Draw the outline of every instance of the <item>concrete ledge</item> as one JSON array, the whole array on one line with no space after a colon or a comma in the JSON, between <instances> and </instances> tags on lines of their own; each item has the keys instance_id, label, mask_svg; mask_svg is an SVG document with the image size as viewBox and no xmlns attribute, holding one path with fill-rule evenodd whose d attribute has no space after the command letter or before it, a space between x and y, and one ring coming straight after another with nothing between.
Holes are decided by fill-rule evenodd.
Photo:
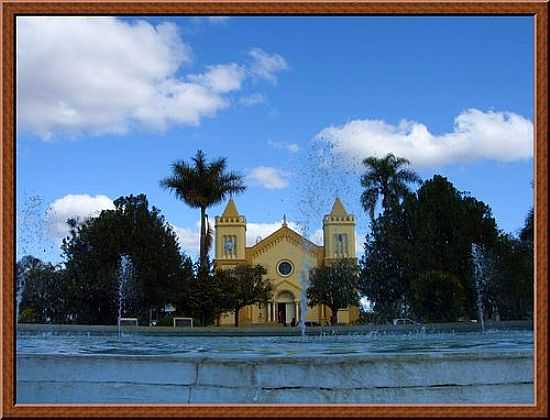
<instances>
[{"instance_id":1,"label":"concrete ledge","mask_svg":"<svg viewBox=\"0 0 550 420\"><path fill-rule=\"evenodd\" d=\"M402 404L457 403L472 404L483 403L520 404L533 403L533 384L508 384L503 385L452 386L436 387L388 388L353 389L338 389L334 390L318 389L284 389L262 390L257 400L264 403L352 403L363 404L385 404L389 403Z\"/></svg>"},{"instance_id":2,"label":"concrete ledge","mask_svg":"<svg viewBox=\"0 0 550 420\"><path fill-rule=\"evenodd\" d=\"M110 382L57 382L17 381L17 403L83 403L87 404L108 403L131 403L135 404L152 403L188 403L191 387L154 384L147 385Z\"/></svg>"},{"instance_id":3,"label":"concrete ledge","mask_svg":"<svg viewBox=\"0 0 550 420\"><path fill-rule=\"evenodd\" d=\"M229 361L225 362L221 361L208 360L198 363L198 378L197 383L200 385L212 385L219 386L240 387L253 386L256 384L255 371L255 366L253 363Z\"/></svg>"},{"instance_id":4,"label":"concrete ledge","mask_svg":"<svg viewBox=\"0 0 550 420\"><path fill-rule=\"evenodd\" d=\"M261 402L258 398L259 390L251 387L232 388L226 387L204 386L192 386L190 394L190 403L250 403Z\"/></svg>"},{"instance_id":5,"label":"concrete ledge","mask_svg":"<svg viewBox=\"0 0 550 420\"><path fill-rule=\"evenodd\" d=\"M332 404L337 403L384 404L428 404L432 403L455 404L533 404L533 384L518 384L399 388L341 389L303 388L268 389L203 386L176 386L86 382L76 383L44 382L28 382L22 381L17 384L17 404L34 403L84 403L88 404L107 403L161 404L182 403L222 403L226 404L237 403L307 403Z\"/></svg>"},{"instance_id":6,"label":"concrete ledge","mask_svg":"<svg viewBox=\"0 0 550 420\"><path fill-rule=\"evenodd\" d=\"M528 382L533 381L533 366L531 357L506 357L500 358L496 355L490 358L477 358L475 354L466 360L461 357L453 358L453 354L447 357L423 358L399 357L371 360L348 361L330 364L322 363L266 363L258 365L256 371L258 385L262 387L282 387L286 386L303 387L352 388L398 387L449 385L465 385Z\"/></svg>"},{"instance_id":7,"label":"concrete ledge","mask_svg":"<svg viewBox=\"0 0 550 420\"><path fill-rule=\"evenodd\" d=\"M378 354L343 356L259 357L202 357L194 355L174 356L72 355L17 355L17 383L17 403L271 403L460 403L533 404L533 356L531 352L488 352L483 353L395 354Z\"/></svg>"},{"instance_id":8,"label":"concrete ledge","mask_svg":"<svg viewBox=\"0 0 550 420\"><path fill-rule=\"evenodd\" d=\"M25 381L72 382L115 382L141 384L189 385L196 383L196 363L184 360L180 361L160 358L129 358L121 356L116 357L88 355L34 355L30 356L17 356L16 374L17 378Z\"/></svg>"}]
</instances>

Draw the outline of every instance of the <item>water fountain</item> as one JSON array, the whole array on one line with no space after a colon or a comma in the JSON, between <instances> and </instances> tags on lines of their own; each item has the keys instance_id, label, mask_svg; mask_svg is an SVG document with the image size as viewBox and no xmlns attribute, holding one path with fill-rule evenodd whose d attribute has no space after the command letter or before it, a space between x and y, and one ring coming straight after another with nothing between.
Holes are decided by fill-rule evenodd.
<instances>
[{"instance_id":1,"label":"water fountain","mask_svg":"<svg viewBox=\"0 0 550 420\"><path fill-rule=\"evenodd\" d=\"M118 275L118 281L119 285L118 290L118 316L117 320L118 328L118 335L121 336L122 335L121 328L121 320L123 316L124 312L124 305L126 302L128 292L127 289L129 280L133 274L133 264L130 257L127 255L121 255L120 260L120 265Z\"/></svg>"},{"instance_id":2,"label":"water fountain","mask_svg":"<svg viewBox=\"0 0 550 420\"><path fill-rule=\"evenodd\" d=\"M307 259L308 257L308 244L304 244L304 262L302 270L300 277L301 288L300 301L300 329L302 337L304 337L306 332L306 324L305 324L307 313L308 308L307 301L307 289L309 286L309 275L310 265Z\"/></svg>"},{"instance_id":3,"label":"water fountain","mask_svg":"<svg viewBox=\"0 0 550 420\"><path fill-rule=\"evenodd\" d=\"M21 272L16 274L16 324L19 320L20 307L26 282L26 278L27 274L25 269L32 256L42 258L42 255L53 249L53 242L48 239L47 230L49 212L52 213L51 209L44 209L44 201L40 195L31 195L26 197L23 201L20 212L17 213L17 257L20 258L20 263L23 268Z\"/></svg>"},{"instance_id":4,"label":"water fountain","mask_svg":"<svg viewBox=\"0 0 550 420\"><path fill-rule=\"evenodd\" d=\"M19 322L19 318L20 308L21 303L26 281L26 275L24 265L25 256L21 260L22 267L21 272L17 273L16 278L16 319L15 317L16 323Z\"/></svg>"},{"instance_id":5,"label":"water fountain","mask_svg":"<svg viewBox=\"0 0 550 420\"><path fill-rule=\"evenodd\" d=\"M304 160L296 162L296 166L292 172L298 174L300 187L296 190L297 196L292 201L297 204L297 210L299 214L299 230L302 237L313 239L312 234L316 233L311 225L312 221L320 221L331 207L336 197L342 198L352 207L358 203L356 197L360 196L355 185L347 181L355 178L356 166L347 166L334 150L333 144L316 141L311 144L311 147ZM306 328L305 323L307 312L307 289L309 285L309 274L311 267L308 257L311 253L311 244L307 241L303 242L304 265L300 274L301 291L300 302L301 315L300 322L301 334L305 335Z\"/></svg>"},{"instance_id":6,"label":"water fountain","mask_svg":"<svg viewBox=\"0 0 550 420\"><path fill-rule=\"evenodd\" d=\"M472 254L473 274L473 278L474 288L476 292L476 302L478 311L478 315L481 328L481 332L485 332L484 317L484 312L482 295L481 293L482 285L485 275L485 269L484 258L482 248L478 244L472 243L471 250Z\"/></svg>"}]
</instances>

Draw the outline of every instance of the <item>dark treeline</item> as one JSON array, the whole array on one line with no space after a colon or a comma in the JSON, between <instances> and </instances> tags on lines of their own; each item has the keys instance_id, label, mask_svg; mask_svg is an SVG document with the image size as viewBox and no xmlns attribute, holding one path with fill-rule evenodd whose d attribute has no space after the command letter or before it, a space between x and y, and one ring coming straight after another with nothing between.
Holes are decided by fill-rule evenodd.
<instances>
[{"instance_id":1,"label":"dark treeline","mask_svg":"<svg viewBox=\"0 0 550 420\"><path fill-rule=\"evenodd\" d=\"M180 250L175 233L156 207L149 208L145 195L120 197L114 202L115 210L103 210L98 217L91 218L81 225L70 219L71 233L62 243L64 263L56 266L29 256L24 257L17 264L17 277L25 276L25 284L21 301L20 318L21 322L40 322L98 324L116 324L118 317L119 293L119 276L121 256L125 255L129 257L133 267L131 278L125 289L123 316L138 318L141 325L149 322L150 312L161 313L166 303L174 304L178 316L193 317L199 325L209 325L215 322L219 314L253 303L266 301L270 296L269 282L262 277L262 267L242 266L230 272L216 273L207 259L204 271Z\"/></svg>"},{"instance_id":2,"label":"dark treeline","mask_svg":"<svg viewBox=\"0 0 550 420\"><path fill-rule=\"evenodd\" d=\"M397 317L410 317L425 321L455 321L459 319L477 319L477 297L473 277L472 244L480 245L482 251L483 277L480 292L486 318L501 319L524 319L532 317L533 303L533 211L530 212L519 237L502 232L498 228L489 206L466 193L458 191L447 178L437 175L422 183L411 171L403 169L409 162L389 155L384 159L371 158L364 161L367 171L363 178L363 206L371 215L371 232L366 238L364 255L360 263L362 271L358 288L374 305L375 316L382 320ZM373 209L379 195L383 197L381 214L375 219ZM414 194L407 185L413 182L421 184Z\"/></svg>"},{"instance_id":3,"label":"dark treeline","mask_svg":"<svg viewBox=\"0 0 550 420\"><path fill-rule=\"evenodd\" d=\"M365 239L365 251L358 264L354 259L312 269L307 294L309 305L326 304L334 315L338 309L357 304L362 295L373 304L373 312L368 314L369 320L384 322L397 317L407 317L426 322L452 321L477 318L476 293L473 276L472 243L480 246L483 275L480 291L486 318L509 320L531 318L533 309L533 210L527 216L524 226L517 236L500 231L488 205L466 193L458 191L448 179L437 175L424 182L408 167L408 161L389 155L381 159L369 158L364 161L366 170L360 181L364 190L361 200L366 216L371 218L371 231ZM195 167L178 162L173 168L174 174L162 182L188 205L201 210L201 253L195 262L180 249L175 233L157 208L150 207L145 195L120 197L113 203L116 207L82 223L69 219L70 232L61 245L63 262L56 266L27 255L17 262L18 285L25 279L19 314L20 322L103 324L116 324L118 317L121 256L128 256L133 267L124 295L123 316L137 318L144 326L170 302L177 311L171 315L193 317L198 325L213 325L221 313L234 312L237 326L239 308L271 299L271 286L262 266L238 266L231 270L216 273L208 256L212 243L211 230L204 210L230 193L244 190L235 173L225 174L225 160L219 159L208 165L203 154L197 154L193 160ZM194 183L194 172L207 173L217 187ZM381 203L381 212L376 217L374 208ZM168 325L171 317L167 316L160 322ZM420 185L415 193L410 189L413 184Z\"/></svg>"}]
</instances>

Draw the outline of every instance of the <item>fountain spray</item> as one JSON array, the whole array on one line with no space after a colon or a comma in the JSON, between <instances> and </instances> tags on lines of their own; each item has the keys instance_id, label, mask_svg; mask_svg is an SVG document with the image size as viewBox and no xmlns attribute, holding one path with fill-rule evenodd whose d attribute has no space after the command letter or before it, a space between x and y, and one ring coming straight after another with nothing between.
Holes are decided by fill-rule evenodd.
<instances>
[{"instance_id":1,"label":"fountain spray","mask_svg":"<svg viewBox=\"0 0 550 420\"><path fill-rule=\"evenodd\" d=\"M117 320L118 328L118 335L121 336L122 335L121 328L121 319L123 315L124 311L124 305L126 301L127 297L127 287L129 278L132 274L133 266L131 259L128 255L121 255L120 260L120 264L118 276L118 281L119 285L118 290L118 316Z\"/></svg>"},{"instance_id":2,"label":"fountain spray","mask_svg":"<svg viewBox=\"0 0 550 420\"><path fill-rule=\"evenodd\" d=\"M482 250L480 246L472 242L471 250L472 254L473 274L473 280L474 286L476 293L476 300L478 312L478 316L480 323L482 333L485 331L484 322L484 317L483 302L481 293L482 283L484 275L484 268Z\"/></svg>"},{"instance_id":3,"label":"fountain spray","mask_svg":"<svg viewBox=\"0 0 550 420\"><path fill-rule=\"evenodd\" d=\"M305 337L306 331L306 327L305 322L307 314L308 307L307 302L307 290L309 286L309 273L311 266L308 259L309 250L310 246L304 238L304 262L300 278L301 285L300 304L300 325L301 335ZM302 232L305 239L306 232Z\"/></svg>"}]
</instances>

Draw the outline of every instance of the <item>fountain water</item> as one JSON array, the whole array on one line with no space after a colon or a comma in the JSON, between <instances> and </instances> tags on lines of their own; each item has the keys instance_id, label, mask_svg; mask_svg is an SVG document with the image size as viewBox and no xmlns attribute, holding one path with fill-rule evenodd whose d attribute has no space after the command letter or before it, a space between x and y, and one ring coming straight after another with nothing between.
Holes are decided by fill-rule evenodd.
<instances>
[{"instance_id":1,"label":"fountain water","mask_svg":"<svg viewBox=\"0 0 550 420\"><path fill-rule=\"evenodd\" d=\"M17 251L17 257L21 256L19 263L21 267L21 271L16 273L16 324L19 320L20 307L25 287L28 267L33 255L39 257L47 252L47 248L51 248L52 242L48 241L47 228L48 223L46 223L47 213L44 209L44 202L41 196L37 195L32 195L25 198L17 215L17 241L16 245Z\"/></svg>"},{"instance_id":2,"label":"fountain water","mask_svg":"<svg viewBox=\"0 0 550 420\"><path fill-rule=\"evenodd\" d=\"M485 331L484 320L484 313L483 302L481 293L482 283L484 279L485 273L485 268L484 259L481 248L478 244L472 243L471 250L472 254L473 272L473 280L474 286L476 293L476 299L478 314L482 333Z\"/></svg>"},{"instance_id":3,"label":"fountain water","mask_svg":"<svg viewBox=\"0 0 550 420\"><path fill-rule=\"evenodd\" d=\"M120 260L120 264L118 276L119 287L118 288L118 316L117 320L118 328L118 333L121 337L121 319L124 313L124 306L126 302L127 296L127 289L129 280L133 273L133 263L128 255L121 255Z\"/></svg>"},{"instance_id":4,"label":"fountain water","mask_svg":"<svg viewBox=\"0 0 550 420\"><path fill-rule=\"evenodd\" d=\"M332 144L316 140L312 144L304 160L300 160L293 172L299 174L300 182L300 187L296 192L300 195L293 200L298 205L300 234L305 238L320 239L320 230L315 230L311 223L318 223L332 206L336 197L343 198L352 208L356 201L356 197L360 195L356 190L355 184L351 184L347 181L355 178L356 166L347 165L335 151ZM307 314L307 289L310 283L309 273L312 266L309 260L311 253L311 244L307 241L303 243L304 263L300 277L301 286L300 307L301 311L300 324L302 335L305 335L305 322Z\"/></svg>"},{"instance_id":5,"label":"fountain water","mask_svg":"<svg viewBox=\"0 0 550 420\"><path fill-rule=\"evenodd\" d=\"M304 244L304 263L301 274L300 279L301 284L300 305L300 325L301 335L305 337L306 327L305 322L307 314L307 307L308 309L307 300L307 290L309 286L309 275L310 265L307 259L308 257L308 244Z\"/></svg>"},{"instance_id":6,"label":"fountain water","mask_svg":"<svg viewBox=\"0 0 550 420\"><path fill-rule=\"evenodd\" d=\"M16 319L15 317L16 323L19 322L19 318L20 306L22 299L23 293L25 286L26 280L25 263L24 265L25 256L21 261L21 271L17 273L16 278Z\"/></svg>"}]
</instances>

